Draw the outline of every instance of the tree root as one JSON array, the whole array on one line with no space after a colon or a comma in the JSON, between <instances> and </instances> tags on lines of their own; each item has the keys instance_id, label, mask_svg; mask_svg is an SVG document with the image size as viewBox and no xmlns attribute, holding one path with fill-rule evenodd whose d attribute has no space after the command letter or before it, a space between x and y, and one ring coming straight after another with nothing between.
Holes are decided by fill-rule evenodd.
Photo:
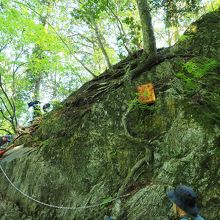
<instances>
[{"instance_id":1,"label":"tree root","mask_svg":"<svg viewBox=\"0 0 220 220\"><path fill-rule=\"evenodd\" d=\"M125 179L125 180L119 189L117 194L117 198L118 197L120 198L116 200L113 209L113 214L114 218L118 219L118 217L122 212L122 204L121 199L120 199L124 192L127 186L132 180L135 174L142 166L146 164L149 165L149 164L151 157L152 154L150 149L146 148L146 152L145 156L141 159L133 166Z\"/></svg>"},{"instance_id":2,"label":"tree root","mask_svg":"<svg viewBox=\"0 0 220 220\"><path fill-rule=\"evenodd\" d=\"M163 136L167 131L164 131L155 136L149 140L145 140L138 138L132 136L129 132L127 127L126 118L129 113L132 109L133 108L129 106L122 118L122 126L123 126L126 137L130 139L131 141L135 141L137 143L144 143L146 144L145 147L146 152L144 157L137 162L131 169L121 186L118 191L117 196L118 197L119 197L123 194L126 189L127 185L131 182L136 172L144 165L149 165L151 161L153 158L153 152L152 143L156 140ZM112 211L115 218L116 219L118 219L122 212L123 212L121 199L117 199L115 203Z\"/></svg>"},{"instance_id":3,"label":"tree root","mask_svg":"<svg viewBox=\"0 0 220 220\"><path fill-rule=\"evenodd\" d=\"M128 81L130 82L135 78L137 77L142 73L146 71L151 69L152 67L161 63L168 59L171 59L177 57L193 57L193 55L191 54L183 54L175 55L170 53L165 55L158 54L154 56L144 57L144 56L140 58L135 60L130 66L130 71L127 72L124 76L124 81Z\"/></svg>"},{"instance_id":4,"label":"tree root","mask_svg":"<svg viewBox=\"0 0 220 220\"><path fill-rule=\"evenodd\" d=\"M128 115L132 109L133 108L129 106L127 109L127 110L123 116L122 117L122 125L124 129L124 133L125 135L128 139L137 143L145 143L148 141L132 136L129 132L127 126L127 124L126 119Z\"/></svg>"},{"instance_id":5,"label":"tree root","mask_svg":"<svg viewBox=\"0 0 220 220\"><path fill-rule=\"evenodd\" d=\"M125 136L131 141L135 142L136 143L141 143L149 145L151 145L152 142L167 132L168 131L164 131L152 138L153 139L148 140L135 137L130 134L128 130L126 119L128 115L132 109L132 108L130 105L127 109L127 110L123 116L122 117L122 124L124 131Z\"/></svg>"},{"instance_id":6,"label":"tree root","mask_svg":"<svg viewBox=\"0 0 220 220\"><path fill-rule=\"evenodd\" d=\"M151 153L149 149L147 147L146 149L146 155L141 159L134 165L125 179L123 183L119 189L117 195L117 196L121 196L124 192L125 191L126 187L131 181L135 173L145 164L149 165L149 162L151 158Z\"/></svg>"}]
</instances>

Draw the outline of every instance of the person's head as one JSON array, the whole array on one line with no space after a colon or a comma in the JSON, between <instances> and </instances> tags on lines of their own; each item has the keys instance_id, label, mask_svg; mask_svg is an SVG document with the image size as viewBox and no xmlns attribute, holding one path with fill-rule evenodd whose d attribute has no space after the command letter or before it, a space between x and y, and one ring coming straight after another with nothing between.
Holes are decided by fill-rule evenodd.
<instances>
[{"instance_id":1,"label":"person's head","mask_svg":"<svg viewBox=\"0 0 220 220\"><path fill-rule=\"evenodd\" d=\"M35 101L29 102L28 105L29 109L31 107L38 106L40 103L40 101L36 100Z\"/></svg>"},{"instance_id":2,"label":"person's head","mask_svg":"<svg viewBox=\"0 0 220 220\"><path fill-rule=\"evenodd\" d=\"M9 138L6 134L6 136L3 136L2 139L3 143L5 143L9 142Z\"/></svg>"},{"instance_id":3,"label":"person's head","mask_svg":"<svg viewBox=\"0 0 220 220\"><path fill-rule=\"evenodd\" d=\"M46 112L48 111L51 105L49 104L51 103L45 103L47 104L43 105L43 111Z\"/></svg>"},{"instance_id":4,"label":"person's head","mask_svg":"<svg viewBox=\"0 0 220 220\"><path fill-rule=\"evenodd\" d=\"M173 203L173 206L174 212L180 216L183 216L187 214L191 216L197 216L198 214L197 200L197 196L195 192L194 192L192 188L187 186L182 185L175 188L175 189L168 192L167 191L167 196L169 200Z\"/></svg>"}]
</instances>

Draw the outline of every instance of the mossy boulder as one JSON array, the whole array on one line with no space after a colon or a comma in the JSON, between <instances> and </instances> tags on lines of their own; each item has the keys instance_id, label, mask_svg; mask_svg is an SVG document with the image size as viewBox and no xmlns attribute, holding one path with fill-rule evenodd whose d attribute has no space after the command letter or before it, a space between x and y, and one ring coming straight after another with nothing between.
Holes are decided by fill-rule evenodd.
<instances>
[{"instance_id":1,"label":"mossy boulder","mask_svg":"<svg viewBox=\"0 0 220 220\"><path fill-rule=\"evenodd\" d=\"M29 155L24 155L9 162L2 160L1 165L12 181L21 191L44 203L60 207L49 207L31 200L15 190L3 176L0 180L2 201L0 205L0 219L41 219L89 220L98 219L103 220L104 216L111 215L120 220L155 219L153 220L170 219L171 214L167 208L166 191L176 185L183 184L190 185L198 192L201 214L207 219L211 220L218 219L220 215L220 187L220 159L220 117L220 95L219 91L220 79L220 12L214 12L204 16L190 26L185 34L186 38L170 48L158 51L161 55L174 54L156 65L152 65L131 83L123 82L123 76L127 73L126 66L140 56L139 52L115 65L111 71L107 71L95 79L87 83L71 95L56 109L46 116L37 130L17 141L35 149ZM151 81L155 87L157 100L155 104L144 109L139 106L130 107L129 103L136 98L136 90L137 86ZM199 66L197 60L215 61L216 65L212 68L208 68L201 77L195 78L186 68L186 64L190 62L192 66ZM61 207L74 207L69 209Z\"/></svg>"}]
</instances>

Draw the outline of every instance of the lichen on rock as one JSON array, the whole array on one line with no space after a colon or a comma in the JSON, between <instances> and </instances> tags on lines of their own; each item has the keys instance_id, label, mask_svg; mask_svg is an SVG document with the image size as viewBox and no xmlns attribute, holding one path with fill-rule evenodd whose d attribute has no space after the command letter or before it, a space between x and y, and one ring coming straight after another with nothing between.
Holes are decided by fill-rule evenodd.
<instances>
[{"instance_id":1,"label":"lichen on rock","mask_svg":"<svg viewBox=\"0 0 220 220\"><path fill-rule=\"evenodd\" d=\"M15 185L20 189L35 198L49 204L68 207L84 207L96 204L101 205L85 209L66 210L50 208L34 202L15 191L3 176L0 180L1 190L0 219L74 219L81 220L98 219L103 220L105 215L111 215L120 220L127 219L131 220L144 219L168 219L169 211L166 206L167 202L165 192L170 188L180 184L186 184L192 186L199 194L201 213L208 220L218 219L220 215L220 188L219 151L220 129L220 99L219 95L220 69L219 64L196 81L201 85L198 90L193 88L189 91L183 78L177 76L185 63L202 57L220 62L220 12L213 12L206 15L191 25L184 36L189 36L170 48L158 51L161 55L172 54L174 55L150 67L129 84L122 80L123 76L127 71L126 66L141 53L135 54L113 67L111 71L107 71L95 79L87 83L67 98L58 109L51 112L43 121L37 130L17 141L17 143L25 142L26 146L35 146L36 150L27 155L8 162L2 160L1 165ZM133 109L126 115L129 101L135 97L137 85L152 82L155 86L157 99L154 110ZM123 123L126 123L126 128L130 134L128 138Z\"/></svg>"}]
</instances>

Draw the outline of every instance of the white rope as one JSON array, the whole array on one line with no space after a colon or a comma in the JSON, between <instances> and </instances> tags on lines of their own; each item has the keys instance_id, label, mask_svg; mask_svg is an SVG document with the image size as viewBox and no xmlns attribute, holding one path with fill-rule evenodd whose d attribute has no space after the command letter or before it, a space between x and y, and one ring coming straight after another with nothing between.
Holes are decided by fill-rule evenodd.
<instances>
[{"instance_id":1,"label":"white rope","mask_svg":"<svg viewBox=\"0 0 220 220\"><path fill-rule=\"evenodd\" d=\"M24 192L22 191L17 187L15 185L10 179L7 175L3 169L1 165L0 164L0 168L2 172L6 178L13 188L14 188L20 193L24 196L33 201L42 205L53 208L60 209L70 210L85 209L98 207L111 202L119 199L125 197L129 196L130 194L123 195L110 200L106 202L103 202L87 206L71 207L59 206L45 203L38 200L30 196Z\"/></svg>"}]
</instances>

